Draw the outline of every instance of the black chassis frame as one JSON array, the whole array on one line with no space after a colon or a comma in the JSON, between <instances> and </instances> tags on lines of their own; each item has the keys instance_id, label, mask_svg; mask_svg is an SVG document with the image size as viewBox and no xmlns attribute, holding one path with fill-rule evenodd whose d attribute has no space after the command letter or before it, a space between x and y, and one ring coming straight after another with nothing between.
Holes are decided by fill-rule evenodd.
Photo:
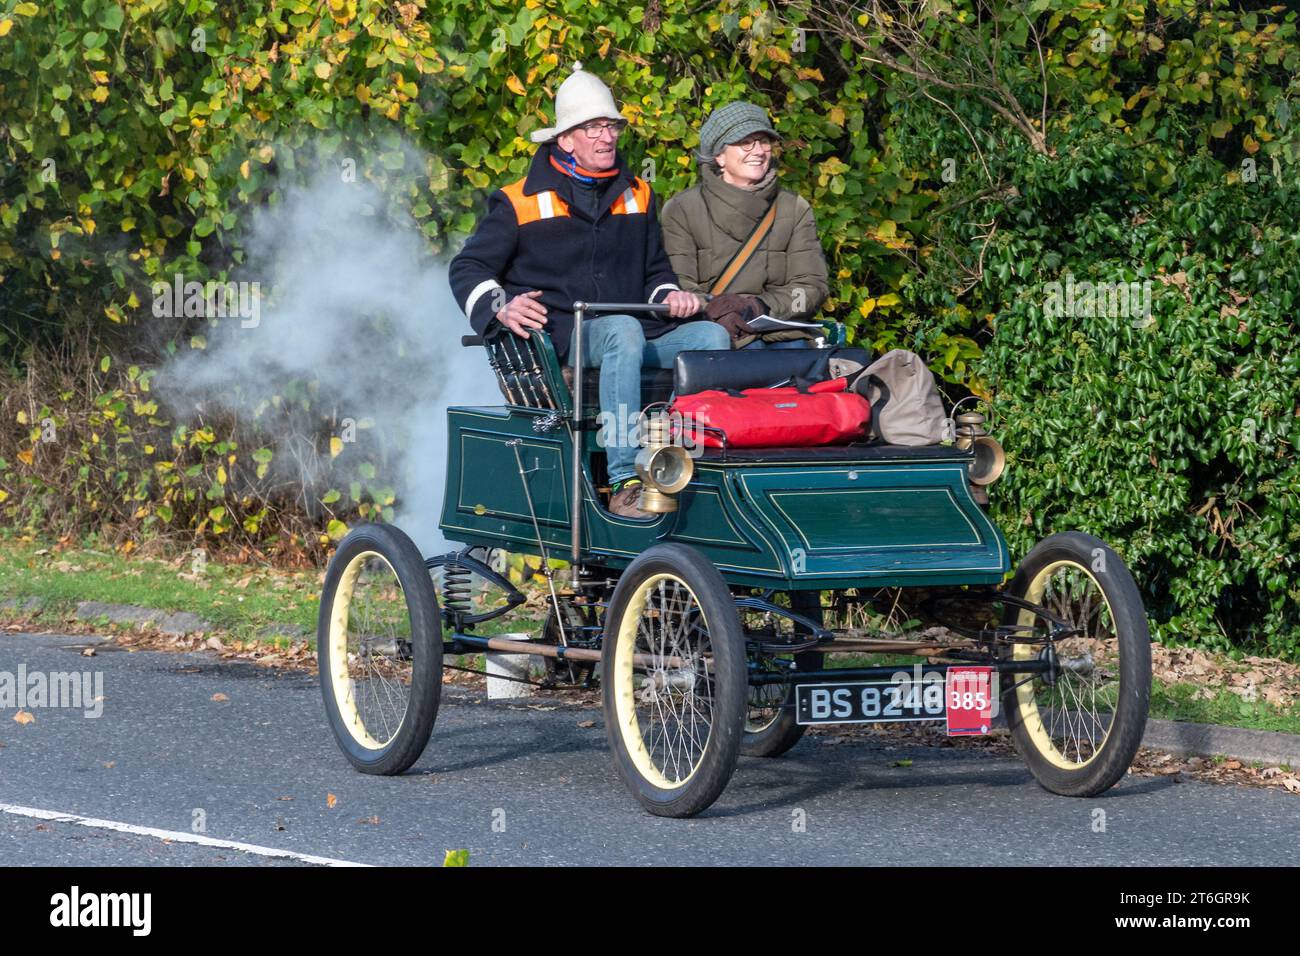
<instances>
[{"instance_id":1,"label":"black chassis frame","mask_svg":"<svg viewBox=\"0 0 1300 956\"><path fill-rule=\"evenodd\" d=\"M1042 675L1049 684L1054 682L1058 667L1054 646L1056 641L1080 634L1080 629L1041 606L991 587L967 590L964 600L998 602L1027 610L1051 624L1045 636L1035 641L1024 632L1036 630L1033 625L1005 624L977 629L945 624L948 629L988 648L987 652L960 647L944 655L959 663L915 664L905 668L919 675L944 674L953 667L976 665L991 667L999 673ZM443 654L461 655L490 650L491 638L466 632L476 625L506 614L527 599L508 579L471 554L483 548L471 547L425 559L428 570L449 569L452 577L444 582L445 605L440 609L445 627L450 624L451 637L444 636ZM747 641L747 652L790 655L833 650L837 632L773 601L774 589L757 596L735 596L737 609L777 615L807 632L808 639L798 642ZM812 670L797 670L792 660L787 667L770 670L761 669L751 659L748 680L750 686L890 679L905 669L900 665ZM505 604L475 615L462 605L457 575L477 574L501 588L505 594ZM591 592L579 607L604 609L614 582L605 568L577 567L578 588ZM996 656L995 647L1012 643L1042 643L1045 650L1035 659L1012 660ZM591 661L566 656L566 646L548 645L554 649L556 663L571 661L591 666ZM586 651L600 646L599 634L572 645ZM585 630L600 631L600 626L584 625ZM572 600L573 595L564 595L556 600Z\"/></svg>"}]
</instances>

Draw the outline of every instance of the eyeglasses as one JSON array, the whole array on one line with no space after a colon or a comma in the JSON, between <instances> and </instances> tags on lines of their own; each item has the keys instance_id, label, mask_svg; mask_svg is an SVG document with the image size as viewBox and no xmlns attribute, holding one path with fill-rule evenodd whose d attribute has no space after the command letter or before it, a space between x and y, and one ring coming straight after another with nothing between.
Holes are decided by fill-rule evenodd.
<instances>
[{"instance_id":1,"label":"eyeglasses","mask_svg":"<svg viewBox=\"0 0 1300 956\"><path fill-rule=\"evenodd\" d=\"M773 141L770 137L759 134L748 137L740 142L731 144L746 153L752 152L755 148L760 146L769 151L774 149L775 145Z\"/></svg>"},{"instance_id":2,"label":"eyeglasses","mask_svg":"<svg viewBox=\"0 0 1300 956\"><path fill-rule=\"evenodd\" d=\"M586 124L578 127L588 139L593 140L599 139L603 132L610 131L616 138L627 125L627 121L619 121L592 123Z\"/></svg>"}]
</instances>

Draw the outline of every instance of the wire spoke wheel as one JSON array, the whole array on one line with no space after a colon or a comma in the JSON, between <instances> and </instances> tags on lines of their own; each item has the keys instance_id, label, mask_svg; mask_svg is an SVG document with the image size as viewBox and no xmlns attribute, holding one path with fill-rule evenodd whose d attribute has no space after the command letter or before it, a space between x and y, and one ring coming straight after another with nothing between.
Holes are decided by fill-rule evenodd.
<instances>
[{"instance_id":1,"label":"wire spoke wheel","mask_svg":"<svg viewBox=\"0 0 1300 956\"><path fill-rule=\"evenodd\" d=\"M775 757L785 753L803 737L806 727L797 723L793 707L794 687L788 683L752 684L748 686L745 724L741 752L744 756ZM746 609L740 612L747 643L751 645L749 664L750 673L791 675L795 671L813 671L822 669L825 657L821 652L785 653L754 649L754 644L796 644L807 641L811 635L789 619L775 613ZM818 591L779 595L777 600L788 604L793 611L820 624L824 616Z\"/></svg>"},{"instance_id":2,"label":"wire spoke wheel","mask_svg":"<svg viewBox=\"0 0 1300 956\"><path fill-rule=\"evenodd\" d=\"M353 559L343 576L339 597L347 603L346 620L331 633L332 655L341 664L333 676L341 712L353 734L363 745L376 750L393 741L409 709L413 674L410 626L404 594L396 573L386 559L374 552L364 552Z\"/></svg>"},{"instance_id":3,"label":"wire spoke wheel","mask_svg":"<svg viewBox=\"0 0 1300 956\"><path fill-rule=\"evenodd\" d=\"M1016 745L1039 781L1052 792L1089 797L1110 787L1123 775L1135 755L1145 724L1151 684L1150 641L1145 614L1136 586L1119 556L1094 537L1072 532L1046 538L1026 557L1007 591L1038 605L1069 625L1070 632L1053 639L1049 621L1032 611L1007 606L1007 620L1024 628L1009 649L1012 660L1035 661L1047 666L1039 672L1003 676L1004 703Z\"/></svg>"},{"instance_id":4,"label":"wire spoke wheel","mask_svg":"<svg viewBox=\"0 0 1300 956\"><path fill-rule=\"evenodd\" d=\"M662 787L678 786L690 778L702 760L712 728L713 710L712 650L707 627L694 594L684 582L669 575L659 575L647 582L634 598L628 614L638 616L632 667L633 681L637 688L633 715L643 746L633 749L644 774Z\"/></svg>"},{"instance_id":5,"label":"wire spoke wheel","mask_svg":"<svg viewBox=\"0 0 1300 956\"><path fill-rule=\"evenodd\" d=\"M342 749L357 768L370 773L397 773L408 768L423 750L432 727L440 691L441 639L433 584L413 543L394 527L368 524L352 531L337 550L326 576L318 628L318 654L327 715Z\"/></svg>"},{"instance_id":6,"label":"wire spoke wheel","mask_svg":"<svg viewBox=\"0 0 1300 956\"><path fill-rule=\"evenodd\" d=\"M732 597L718 571L693 549L673 544L649 549L624 572L612 597L605 624L602 683L608 733L619 770L636 797L654 814L689 817L711 804L723 790L736 762L742 725L745 682L743 643Z\"/></svg>"}]
</instances>

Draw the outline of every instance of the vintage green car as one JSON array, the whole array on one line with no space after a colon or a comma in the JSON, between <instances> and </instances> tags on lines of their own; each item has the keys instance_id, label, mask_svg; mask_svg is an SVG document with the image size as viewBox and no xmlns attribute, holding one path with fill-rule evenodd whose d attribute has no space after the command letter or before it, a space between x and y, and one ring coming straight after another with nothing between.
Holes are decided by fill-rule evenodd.
<instances>
[{"instance_id":1,"label":"vintage green car","mask_svg":"<svg viewBox=\"0 0 1300 956\"><path fill-rule=\"evenodd\" d=\"M445 656L490 651L538 655L546 665L545 687L599 689L614 763L633 794L652 814L694 816L718 799L742 756L782 755L814 724L938 720L953 734L985 734L1002 718L1035 779L1058 795L1091 796L1108 789L1128 770L1144 731L1151 684L1150 639L1140 593L1121 558L1100 539L1076 531L1050 535L1032 549L1012 575L1006 541L985 513L983 488L1001 471L1001 451L970 414L950 445L905 446L873 442L813 448L683 448L662 409L669 398L710 388L772 385L835 356L866 360L864 351L842 348L681 354L673 370L646 370L642 385L648 412L638 461L652 518L616 517L600 503L606 452L594 438L598 371L562 369L545 333L523 339L508 333L464 342L485 349L506 404L449 409L446 489L440 528L464 549L426 558L396 526L369 523L352 529L333 555L322 592L317 644L326 715L345 755L363 773L399 774L421 757L439 706ZM546 624L527 639L474 632L523 604L527 597L488 559L496 549L539 556ZM577 327L608 313L655 307L618 303L574 303ZM908 617L918 614L937 624L922 630Z\"/></svg>"}]
</instances>

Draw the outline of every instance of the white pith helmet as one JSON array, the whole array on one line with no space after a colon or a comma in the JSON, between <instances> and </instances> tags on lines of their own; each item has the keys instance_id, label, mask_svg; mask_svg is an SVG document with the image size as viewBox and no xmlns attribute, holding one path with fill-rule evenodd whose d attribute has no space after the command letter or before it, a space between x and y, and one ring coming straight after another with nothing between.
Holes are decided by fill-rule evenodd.
<instances>
[{"instance_id":1,"label":"white pith helmet","mask_svg":"<svg viewBox=\"0 0 1300 956\"><path fill-rule=\"evenodd\" d=\"M571 73L560 85L555 98L556 122L554 127L539 129L532 132L531 138L534 143L545 143L553 141L557 136L580 125L595 119L622 120L620 113L610 90L597 76L582 70L581 62L575 62Z\"/></svg>"}]
</instances>

